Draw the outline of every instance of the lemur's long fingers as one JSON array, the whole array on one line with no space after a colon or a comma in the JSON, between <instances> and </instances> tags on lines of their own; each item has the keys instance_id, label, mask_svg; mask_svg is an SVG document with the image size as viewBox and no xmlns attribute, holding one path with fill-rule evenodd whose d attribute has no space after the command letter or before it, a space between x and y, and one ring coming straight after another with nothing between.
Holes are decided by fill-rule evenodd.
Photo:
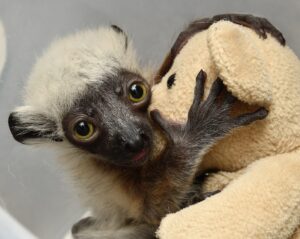
<instances>
[{"instance_id":1,"label":"lemur's long fingers","mask_svg":"<svg viewBox=\"0 0 300 239\"><path fill-rule=\"evenodd\" d=\"M198 74L196 78L196 84L194 92L194 97L192 105L188 114L192 116L195 112L197 112L200 104L203 98L204 92L204 87L207 76L207 75L202 69Z\"/></svg>"},{"instance_id":2,"label":"lemur's long fingers","mask_svg":"<svg viewBox=\"0 0 300 239\"><path fill-rule=\"evenodd\" d=\"M230 106L231 105L237 101L237 98L230 93L230 92L226 90L224 97L224 103L222 104Z\"/></svg>"},{"instance_id":3,"label":"lemur's long fingers","mask_svg":"<svg viewBox=\"0 0 300 239\"><path fill-rule=\"evenodd\" d=\"M244 126L249 124L257 120L261 120L265 118L268 114L268 112L264 107L260 108L254 112L251 113L247 113L239 116L234 119L234 121L235 125L240 126Z\"/></svg>"},{"instance_id":4,"label":"lemur's long fingers","mask_svg":"<svg viewBox=\"0 0 300 239\"><path fill-rule=\"evenodd\" d=\"M195 104L199 105L201 101L203 98L204 92L204 88L205 82L207 78L207 75L205 71L202 70L201 69L196 78L196 85L194 93L194 100Z\"/></svg>"},{"instance_id":5,"label":"lemur's long fingers","mask_svg":"<svg viewBox=\"0 0 300 239\"><path fill-rule=\"evenodd\" d=\"M206 101L206 105L207 103L208 105L214 102L215 100L220 94L225 86L224 85L221 79L219 78L217 78L213 83L213 84L210 91L209 95Z\"/></svg>"},{"instance_id":6,"label":"lemur's long fingers","mask_svg":"<svg viewBox=\"0 0 300 239\"><path fill-rule=\"evenodd\" d=\"M152 120L166 135L170 140L171 138L171 132L170 134L171 127L170 123L164 118L158 110L153 110L150 112L150 116Z\"/></svg>"}]
</instances>

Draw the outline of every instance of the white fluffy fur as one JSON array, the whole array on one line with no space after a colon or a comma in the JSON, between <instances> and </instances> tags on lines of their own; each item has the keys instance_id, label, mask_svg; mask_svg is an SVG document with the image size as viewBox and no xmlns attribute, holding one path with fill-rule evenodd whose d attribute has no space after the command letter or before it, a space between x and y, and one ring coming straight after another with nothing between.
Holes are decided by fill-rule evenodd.
<instances>
[{"instance_id":1,"label":"white fluffy fur","mask_svg":"<svg viewBox=\"0 0 300 239\"><path fill-rule=\"evenodd\" d=\"M17 108L14 112L21 123L31 125L34 121L38 123L38 131L47 131L47 125L41 124L41 120L39 121L38 115L45 116L50 120L56 122L58 126L59 135L63 137L62 124L62 115L69 110L75 99L81 95L89 84L101 84L101 79L109 73L114 73L114 69L126 68L128 70L139 73L139 69L133 48L132 43L128 40L128 48L125 47L126 41L125 35L117 32L111 28L100 28L98 29L79 32L54 42L38 61L35 65L25 89L24 101L25 105ZM105 222L106 233L114 234L117 228L120 228L127 218L138 216L138 207L134 201L125 192L121 191L121 187L115 177L98 166L93 156L76 148L66 141L64 142L55 143L63 152L59 160L72 177L72 181L78 189L84 203L90 207L94 215L99 217L104 221L109 218L109 222Z\"/></svg>"},{"instance_id":2,"label":"white fluffy fur","mask_svg":"<svg viewBox=\"0 0 300 239\"><path fill-rule=\"evenodd\" d=\"M4 65L6 58L6 40L4 28L1 22L0 23L0 77L4 66Z\"/></svg>"},{"instance_id":3,"label":"white fluffy fur","mask_svg":"<svg viewBox=\"0 0 300 239\"><path fill-rule=\"evenodd\" d=\"M40 112L50 117L57 122L61 121L61 114L67 111L73 102L85 89L88 84L99 83L104 75L113 72L114 68L124 67L133 71L137 71L137 65L134 51L131 42L128 42L128 49L125 51L125 36L121 33L117 33L111 28L99 28L96 30L91 30L83 31L55 41L46 51L38 61L34 67L25 90L24 102L26 106L30 106L32 110Z\"/></svg>"},{"instance_id":4,"label":"white fluffy fur","mask_svg":"<svg viewBox=\"0 0 300 239\"><path fill-rule=\"evenodd\" d=\"M77 188L78 192L83 204L92 211L92 215L100 217L101 220L106 219L110 219L101 225L107 229L115 229L121 226L128 217L134 218L138 216L140 212L137 204L135 204L133 199L131 198L122 190L117 178L97 165L97 164L94 158L86 153L79 150L66 143L61 143L63 144L61 148L63 148L62 155L59 160L63 165L64 169L71 174L72 182Z\"/></svg>"}]
</instances>

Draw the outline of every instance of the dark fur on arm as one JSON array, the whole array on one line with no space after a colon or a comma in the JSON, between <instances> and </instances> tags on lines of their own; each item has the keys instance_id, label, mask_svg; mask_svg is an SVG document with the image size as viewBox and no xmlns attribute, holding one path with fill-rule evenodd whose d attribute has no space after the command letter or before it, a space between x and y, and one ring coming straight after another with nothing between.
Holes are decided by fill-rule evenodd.
<instances>
[{"instance_id":1,"label":"dark fur on arm","mask_svg":"<svg viewBox=\"0 0 300 239\"><path fill-rule=\"evenodd\" d=\"M218 140L222 138L233 129L237 127L247 125L254 121L267 117L267 112L263 107L254 112L233 117L230 116L230 110L237 99L228 92L220 79L215 81L208 97L205 101L202 101L204 90L204 85L206 78L206 73L201 70L197 77L196 83L194 100L188 114L188 118L185 125L175 125L170 123L162 117L158 111L151 111L151 118L165 134L168 141L168 145L161 159L155 161L151 168L147 168L148 175L148 179L143 180L146 191L144 202L144 211L143 216L145 221L150 224L159 224L162 217L168 214L179 210L191 190L196 173L202 157L211 146Z\"/></svg>"}]
</instances>

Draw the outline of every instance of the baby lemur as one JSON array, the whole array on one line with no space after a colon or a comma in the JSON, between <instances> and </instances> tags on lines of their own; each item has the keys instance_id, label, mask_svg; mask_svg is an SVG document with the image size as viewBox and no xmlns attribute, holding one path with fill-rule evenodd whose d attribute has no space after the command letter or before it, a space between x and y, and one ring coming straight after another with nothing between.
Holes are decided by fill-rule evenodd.
<instances>
[{"instance_id":1,"label":"baby lemur","mask_svg":"<svg viewBox=\"0 0 300 239\"><path fill-rule=\"evenodd\" d=\"M226 89L219 78L215 81L207 99L202 101L206 74L202 69L196 78L195 96L188 114L187 122L183 124L170 123L161 116L157 110L153 111L148 115L147 109L151 101L151 87L143 76L143 70L138 66L132 44L122 30L116 26L90 31L84 31L55 42L36 64L25 89L25 99L24 106L18 108L9 115L9 127L15 139L22 143L50 143L62 151L61 164L70 174L86 205L92 209L93 217L84 219L73 227L73 237L81 239L146 239L155 238L155 231L162 217L181 208L190 192L197 169L203 155L215 142L223 137L232 129L266 117L267 111L262 108L255 112L232 117L229 113L235 99ZM155 158L153 153L154 141L153 127L157 127L165 136L168 142L165 151ZM255 29L259 28L270 31L259 18L234 15L236 19ZM260 24L252 24L253 19Z\"/></svg>"}]
</instances>

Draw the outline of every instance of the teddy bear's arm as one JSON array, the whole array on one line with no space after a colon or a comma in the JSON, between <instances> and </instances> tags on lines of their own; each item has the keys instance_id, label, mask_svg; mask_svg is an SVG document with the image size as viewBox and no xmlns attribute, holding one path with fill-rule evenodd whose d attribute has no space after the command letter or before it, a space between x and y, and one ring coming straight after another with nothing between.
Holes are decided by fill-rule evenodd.
<instances>
[{"instance_id":1,"label":"teddy bear's arm","mask_svg":"<svg viewBox=\"0 0 300 239\"><path fill-rule=\"evenodd\" d=\"M286 239L291 237L300 223L300 153L296 152L273 156L257 161L248 167L244 174L234 181L220 193L202 202L182 210L177 213L167 216L162 222L158 233L161 239L179 239L186 238L193 239L204 238L211 239L220 238L229 239L251 238L264 239L268 238L277 239Z\"/></svg>"},{"instance_id":2,"label":"teddy bear's arm","mask_svg":"<svg viewBox=\"0 0 300 239\"><path fill-rule=\"evenodd\" d=\"M225 187L240 176L245 172L245 168L235 172L231 172L221 171L213 173L206 173L202 175L194 181L194 183L191 188L191 192L187 195L187 200L183 202L182 207L182 208L195 204L204 200L216 194L221 192Z\"/></svg>"},{"instance_id":3,"label":"teddy bear's arm","mask_svg":"<svg viewBox=\"0 0 300 239\"><path fill-rule=\"evenodd\" d=\"M201 187L203 192L207 193L215 191L221 191L229 184L234 180L241 176L243 174L244 174L246 169L242 169L240 170L235 172L231 172L221 171L207 175L202 182Z\"/></svg>"}]
</instances>

